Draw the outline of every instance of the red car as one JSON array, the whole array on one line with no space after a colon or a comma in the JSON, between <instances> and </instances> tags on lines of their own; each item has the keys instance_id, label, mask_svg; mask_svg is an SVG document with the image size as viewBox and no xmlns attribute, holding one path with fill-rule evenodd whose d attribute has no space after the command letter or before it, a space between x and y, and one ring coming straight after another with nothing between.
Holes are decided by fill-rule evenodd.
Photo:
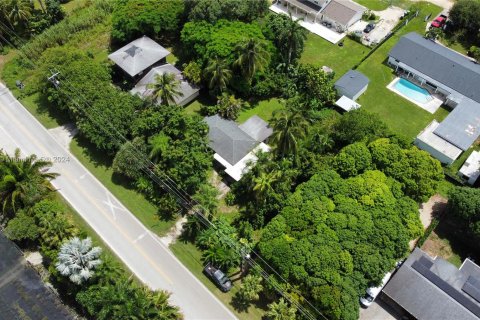
<instances>
[{"instance_id":1,"label":"red car","mask_svg":"<svg viewBox=\"0 0 480 320\"><path fill-rule=\"evenodd\" d=\"M441 28L445 25L447 18L448 17L444 15L440 15L432 21L431 26L432 27L437 28Z\"/></svg>"}]
</instances>

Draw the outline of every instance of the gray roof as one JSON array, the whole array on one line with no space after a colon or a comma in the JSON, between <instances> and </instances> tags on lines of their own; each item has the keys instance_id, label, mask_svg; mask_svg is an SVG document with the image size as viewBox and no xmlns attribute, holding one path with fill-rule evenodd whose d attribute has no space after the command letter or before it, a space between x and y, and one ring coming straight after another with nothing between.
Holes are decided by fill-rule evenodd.
<instances>
[{"instance_id":1,"label":"gray roof","mask_svg":"<svg viewBox=\"0 0 480 320\"><path fill-rule=\"evenodd\" d=\"M465 151L469 148L478 137L480 133L480 104L470 99L463 99L463 101L457 105L453 111L446 117L434 131L434 133L449 142Z\"/></svg>"},{"instance_id":2,"label":"gray roof","mask_svg":"<svg viewBox=\"0 0 480 320\"><path fill-rule=\"evenodd\" d=\"M27 264L20 250L0 232L0 251L1 255L0 262L0 319L58 319L67 320L74 319L74 315L69 312L63 305L59 298L50 289L45 286L37 272Z\"/></svg>"},{"instance_id":3,"label":"gray roof","mask_svg":"<svg viewBox=\"0 0 480 320\"><path fill-rule=\"evenodd\" d=\"M265 141L268 137L272 135L273 129L269 127L268 123L256 115L254 115L244 122L243 124L239 125L240 130L241 129L254 139L259 142Z\"/></svg>"},{"instance_id":4,"label":"gray roof","mask_svg":"<svg viewBox=\"0 0 480 320\"><path fill-rule=\"evenodd\" d=\"M167 56L171 53L166 49L148 37L144 35L143 37L135 40L109 55L108 57L127 73L131 76L135 76L154 64Z\"/></svg>"},{"instance_id":5,"label":"gray roof","mask_svg":"<svg viewBox=\"0 0 480 320\"><path fill-rule=\"evenodd\" d=\"M439 82L451 88L467 97L480 103L480 65L460 54L454 51L432 41L424 38L419 34L412 32L402 37L389 53L390 56L411 67Z\"/></svg>"},{"instance_id":6,"label":"gray roof","mask_svg":"<svg viewBox=\"0 0 480 320\"><path fill-rule=\"evenodd\" d=\"M362 12L366 11L366 8L354 2L347 0L333 0L325 6L321 13L331 19L343 25L347 25L350 21L358 12Z\"/></svg>"},{"instance_id":7,"label":"gray roof","mask_svg":"<svg viewBox=\"0 0 480 320\"><path fill-rule=\"evenodd\" d=\"M240 129L234 121L226 120L217 115L204 118L209 127L209 145L215 152L232 165L234 165L254 149L259 143L259 142Z\"/></svg>"},{"instance_id":8,"label":"gray roof","mask_svg":"<svg viewBox=\"0 0 480 320\"><path fill-rule=\"evenodd\" d=\"M161 75L165 73L170 73L175 75L178 81L180 81L180 90L184 95L175 97L176 104L182 106L184 101L188 101L188 98L193 95L198 93L199 89L191 84L184 80L180 70L179 70L170 64L165 64L158 67L153 68L141 79L130 92L133 94L137 94L143 98L150 96L152 94L152 90L147 88L149 84L155 83L155 78L157 75ZM158 101L159 104L162 101Z\"/></svg>"},{"instance_id":9,"label":"gray roof","mask_svg":"<svg viewBox=\"0 0 480 320\"><path fill-rule=\"evenodd\" d=\"M351 97L355 96L359 92L367 85L369 84L369 79L365 75L358 71L354 70L350 70L346 73L339 79L335 83L335 87L340 87Z\"/></svg>"},{"instance_id":10,"label":"gray roof","mask_svg":"<svg viewBox=\"0 0 480 320\"><path fill-rule=\"evenodd\" d=\"M478 278L480 271L480 267L467 259L459 270L449 262L441 258L433 259L417 247L391 279L382 291L417 319L425 319L448 320L454 319L471 320L477 319L480 315L480 303L462 289L467 282L476 286L474 282L468 279Z\"/></svg>"}]
</instances>

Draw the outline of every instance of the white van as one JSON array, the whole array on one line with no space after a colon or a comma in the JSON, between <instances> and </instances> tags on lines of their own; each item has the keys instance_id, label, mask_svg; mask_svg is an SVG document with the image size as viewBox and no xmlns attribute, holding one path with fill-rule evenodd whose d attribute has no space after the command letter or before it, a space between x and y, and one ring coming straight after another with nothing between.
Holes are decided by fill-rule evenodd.
<instances>
[{"instance_id":1,"label":"white van","mask_svg":"<svg viewBox=\"0 0 480 320\"><path fill-rule=\"evenodd\" d=\"M388 272L384 277L379 287L371 287L367 289L366 294L365 296L360 298L360 303L365 307L369 307L373 302L378 295L391 277L392 276L392 272Z\"/></svg>"}]
</instances>

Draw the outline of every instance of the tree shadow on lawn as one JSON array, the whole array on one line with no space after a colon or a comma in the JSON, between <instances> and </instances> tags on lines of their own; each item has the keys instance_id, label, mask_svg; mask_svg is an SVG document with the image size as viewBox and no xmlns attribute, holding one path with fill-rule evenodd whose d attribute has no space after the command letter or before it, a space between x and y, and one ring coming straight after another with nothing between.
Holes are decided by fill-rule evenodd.
<instances>
[{"instance_id":1,"label":"tree shadow on lawn","mask_svg":"<svg viewBox=\"0 0 480 320\"><path fill-rule=\"evenodd\" d=\"M259 299L256 301L243 302L241 298L237 290L237 292L232 298L230 304L238 313L247 313L249 308L252 306L255 308L266 312L268 309L268 305L269 299L267 298L261 293Z\"/></svg>"},{"instance_id":2,"label":"tree shadow on lawn","mask_svg":"<svg viewBox=\"0 0 480 320\"><path fill-rule=\"evenodd\" d=\"M480 248L478 245L476 246L462 226L459 222L454 220L454 217L450 217L447 213L441 217L438 225L434 230L438 237L447 241L450 245L452 249L453 253L459 255L462 261L467 258L471 258L480 263Z\"/></svg>"},{"instance_id":3,"label":"tree shadow on lawn","mask_svg":"<svg viewBox=\"0 0 480 320\"><path fill-rule=\"evenodd\" d=\"M54 106L46 97L38 93L32 102L36 105L36 112L40 115L45 115L53 119L61 126L66 124L72 122L67 112L59 109ZM28 97L22 97L22 99L26 99Z\"/></svg>"}]
</instances>

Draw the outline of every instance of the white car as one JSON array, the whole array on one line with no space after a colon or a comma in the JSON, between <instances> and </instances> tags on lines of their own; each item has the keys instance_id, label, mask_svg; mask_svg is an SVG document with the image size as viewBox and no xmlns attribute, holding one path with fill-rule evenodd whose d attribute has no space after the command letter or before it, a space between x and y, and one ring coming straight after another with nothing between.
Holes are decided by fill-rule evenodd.
<instances>
[{"instance_id":1,"label":"white car","mask_svg":"<svg viewBox=\"0 0 480 320\"><path fill-rule=\"evenodd\" d=\"M366 294L365 296L360 298L360 303L366 308L370 306L381 291L391 277L392 276L392 272L388 272L384 277L379 287L371 287L367 289Z\"/></svg>"}]
</instances>

